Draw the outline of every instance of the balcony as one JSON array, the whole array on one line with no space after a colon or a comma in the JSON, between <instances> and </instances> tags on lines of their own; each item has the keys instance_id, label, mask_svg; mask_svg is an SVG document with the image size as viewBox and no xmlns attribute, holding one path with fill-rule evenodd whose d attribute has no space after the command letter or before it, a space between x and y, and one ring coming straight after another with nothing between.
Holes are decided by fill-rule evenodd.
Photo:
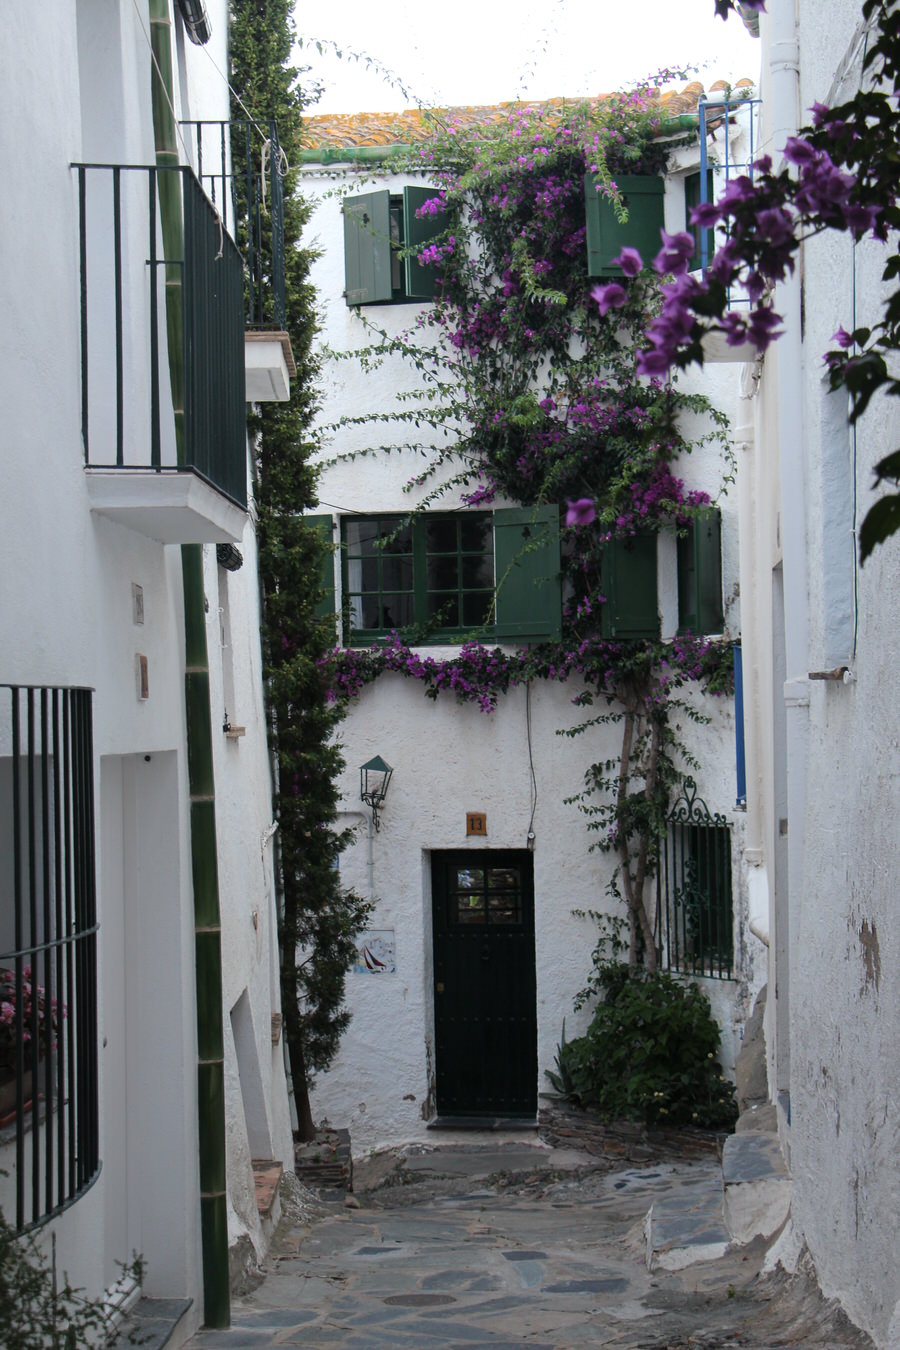
<instances>
[{"instance_id":1,"label":"balcony","mask_svg":"<svg viewBox=\"0 0 900 1350\"><path fill-rule=\"evenodd\" d=\"M82 391L82 428L91 511L164 543L236 542L242 536L247 506L243 294L243 262L218 213L190 168L78 164ZM165 216L169 257L162 243Z\"/></svg>"},{"instance_id":2,"label":"balcony","mask_svg":"<svg viewBox=\"0 0 900 1350\"><path fill-rule=\"evenodd\" d=\"M238 244L245 258L246 394L248 402L288 401L290 394L290 379L296 375L289 336L285 330L284 178L285 169L275 121L265 123L265 136L260 144L260 126L246 121L192 121L182 123L199 181L221 213L225 227Z\"/></svg>"}]
</instances>

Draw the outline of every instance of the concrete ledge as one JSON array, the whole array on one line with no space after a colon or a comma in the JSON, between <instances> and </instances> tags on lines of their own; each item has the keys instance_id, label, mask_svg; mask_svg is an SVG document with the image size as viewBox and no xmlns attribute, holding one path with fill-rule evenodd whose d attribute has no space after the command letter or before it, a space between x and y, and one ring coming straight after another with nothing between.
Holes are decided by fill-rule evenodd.
<instances>
[{"instance_id":1,"label":"concrete ledge","mask_svg":"<svg viewBox=\"0 0 900 1350\"><path fill-rule=\"evenodd\" d=\"M769 1132L746 1131L730 1137L726 1142L723 1154L724 1206L725 1219L732 1241L744 1245L758 1236L769 1238L782 1227L790 1212L792 1184L776 1135Z\"/></svg>"},{"instance_id":2,"label":"concrete ledge","mask_svg":"<svg viewBox=\"0 0 900 1350\"><path fill-rule=\"evenodd\" d=\"M250 331L245 334L245 357L246 401L252 403L273 402L285 402L290 400L290 379L297 374L288 333L277 331Z\"/></svg>"},{"instance_id":3,"label":"concrete ledge","mask_svg":"<svg viewBox=\"0 0 900 1350\"><path fill-rule=\"evenodd\" d=\"M91 512L108 517L116 523L165 544L218 543L236 543L241 540L247 517L247 512L191 471L171 469L159 472L149 469L87 467L85 471Z\"/></svg>"}]
</instances>

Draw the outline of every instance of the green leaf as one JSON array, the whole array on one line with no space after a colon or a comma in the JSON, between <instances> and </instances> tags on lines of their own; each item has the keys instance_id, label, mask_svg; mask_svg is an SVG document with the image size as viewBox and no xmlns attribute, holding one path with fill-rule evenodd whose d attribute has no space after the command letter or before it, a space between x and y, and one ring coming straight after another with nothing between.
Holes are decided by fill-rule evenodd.
<instances>
[{"instance_id":1,"label":"green leaf","mask_svg":"<svg viewBox=\"0 0 900 1350\"><path fill-rule=\"evenodd\" d=\"M900 483L900 449L897 449L877 463L874 467L874 471L876 479L876 485L885 480L889 480L896 483Z\"/></svg>"},{"instance_id":2,"label":"green leaf","mask_svg":"<svg viewBox=\"0 0 900 1350\"><path fill-rule=\"evenodd\" d=\"M900 530L900 494L890 494L877 501L866 515L859 533L860 553L860 562L863 566L878 544L883 543L892 535Z\"/></svg>"}]
</instances>

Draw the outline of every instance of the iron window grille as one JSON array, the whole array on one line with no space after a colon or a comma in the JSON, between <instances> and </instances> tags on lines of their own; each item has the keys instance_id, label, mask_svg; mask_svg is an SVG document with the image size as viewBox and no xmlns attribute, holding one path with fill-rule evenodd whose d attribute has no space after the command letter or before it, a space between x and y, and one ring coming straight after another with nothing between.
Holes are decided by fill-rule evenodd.
<instances>
[{"instance_id":1,"label":"iron window grille","mask_svg":"<svg viewBox=\"0 0 900 1350\"><path fill-rule=\"evenodd\" d=\"M657 926L663 963L667 968L686 974L730 980L733 967L733 919L731 833L726 817L710 813L705 802L697 796L695 782L689 777L684 780L684 790L669 813L667 833L661 843L658 877Z\"/></svg>"},{"instance_id":2,"label":"iron window grille","mask_svg":"<svg viewBox=\"0 0 900 1350\"><path fill-rule=\"evenodd\" d=\"M22 1233L70 1206L99 1175L96 885L95 881L92 695L90 690L0 685L0 947L2 991L0 1026L0 1080L11 1099L0 1125L0 1164L10 1175L2 1181L7 1219Z\"/></svg>"}]
</instances>

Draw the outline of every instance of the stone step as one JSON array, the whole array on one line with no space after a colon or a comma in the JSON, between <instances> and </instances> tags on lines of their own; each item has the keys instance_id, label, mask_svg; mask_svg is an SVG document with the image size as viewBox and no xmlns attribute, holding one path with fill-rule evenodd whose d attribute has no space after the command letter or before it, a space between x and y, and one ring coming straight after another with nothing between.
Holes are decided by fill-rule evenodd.
<instances>
[{"instance_id":1,"label":"stone step","mask_svg":"<svg viewBox=\"0 0 900 1350\"><path fill-rule=\"evenodd\" d=\"M191 1299L173 1299L142 1297L136 1302L123 1322L111 1350L131 1350L135 1346L140 1346L142 1350L161 1350L170 1345L183 1343L184 1333L176 1339L180 1322L193 1304Z\"/></svg>"},{"instance_id":2,"label":"stone step","mask_svg":"<svg viewBox=\"0 0 900 1350\"><path fill-rule=\"evenodd\" d=\"M276 1225L280 1214L280 1202L278 1196L278 1189L283 1172L283 1165L275 1159L254 1159L251 1164L253 1173L257 1208L261 1219L270 1221Z\"/></svg>"},{"instance_id":3,"label":"stone step","mask_svg":"<svg viewBox=\"0 0 900 1350\"><path fill-rule=\"evenodd\" d=\"M772 1132L747 1130L730 1136L726 1141L723 1152L724 1215L731 1241L743 1245L759 1236L770 1238L781 1228L788 1216L791 1204L792 1184L776 1134Z\"/></svg>"},{"instance_id":4,"label":"stone step","mask_svg":"<svg viewBox=\"0 0 900 1350\"><path fill-rule=\"evenodd\" d=\"M679 1177L665 1196L653 1202L644 1222L646 1242L646 1263L648 1269L680 1270L695 1263L716 1260L725 1254L729 1241L729 1234L723 1218L723 1187L721 1170L717 1164L701 1166L695 1174Z\"/></svg>"}]
</instances>

